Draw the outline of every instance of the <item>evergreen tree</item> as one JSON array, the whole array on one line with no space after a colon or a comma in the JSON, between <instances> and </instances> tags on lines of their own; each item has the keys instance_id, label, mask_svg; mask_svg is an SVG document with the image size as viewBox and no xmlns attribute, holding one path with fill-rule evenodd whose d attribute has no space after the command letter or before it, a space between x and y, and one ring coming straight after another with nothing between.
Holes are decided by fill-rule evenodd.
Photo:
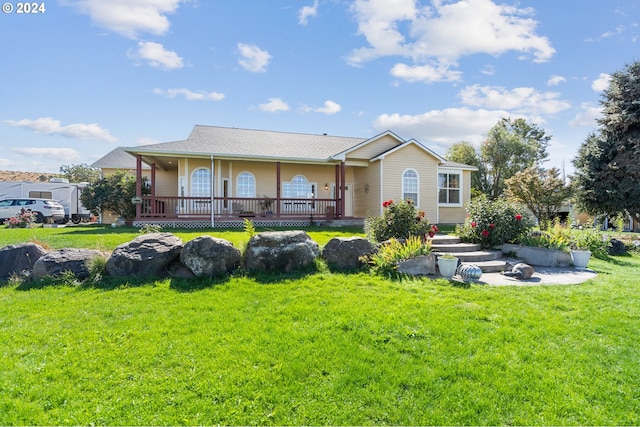
<instances>
[{"instance_id":1,"label":"evergreen tree","mask_svg":"<svg viewBox=\"0 0 640 427\"><path fill-rule=\"evenodd\" d=\"M573 162L576 170L574 181L576 192L576 200L580 208L591 215L604 214L613 215L625 212L630 213L640 220L640 62L635 62L624 69L612 75L609 88L603 92L601 103L603 107L603 117L598 120L599 128L597 133L590 134L580 148Z\"/></svg>"}]
</instances>

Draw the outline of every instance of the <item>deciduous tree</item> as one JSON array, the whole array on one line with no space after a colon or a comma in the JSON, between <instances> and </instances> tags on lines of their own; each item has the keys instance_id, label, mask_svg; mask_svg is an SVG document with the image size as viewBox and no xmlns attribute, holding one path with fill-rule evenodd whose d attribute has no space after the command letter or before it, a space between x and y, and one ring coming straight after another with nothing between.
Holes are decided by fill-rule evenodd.
<instances>
[{"instance_id":1,"label":"deciduous tree","mask_svg":"<svg viewBox=\"0 0 640 427\"><path fill-rule=\"evenodd\" d=\"M96 181L100 178L100 171L96 168L94 168L84 163L80 164L74 165L64 165L60 167L60 171L66 179L67 178L70 182L78 183L79 182L87 182L92 183Z\"/></svg>"},{"instance_id":2,"label":"deciduous tree","mask_svg":"<svg viewBox=\"0 0 640 427\"><path fill-rule=\"evenodd\" d=\"M542 228L556 215L561 207L562 202L566 201L571 196L571 191L570 186L566 184L560 175L561 171L557 168L546 169L537 167L531 167L522 172L517 173L506 181L506 194L510 197L526 206L534 215Z\"/></svg>"},{"instance_id":3,"label":"deciduous tree","mask_svg":"<svg viewBox=\"0 0 640 427\"><path fill-rule=\"evenodd\" d=\"M547 148L551 136L546 134L545 131L521 118L515 120L503 118L490 130L480 149L480 156L483 163L485 176L481 179L483 192L493 199L503 194L506 186L505 181L517 173L533 166L540 166L541 162L547 158Z\"/></svg>"},{"instance_id":4,"label":"deciduous tree","mask_svg":"<svg viewBox=\"0 0 640 427\"><path fill-rule=\"evenodd\" d=\"M106 211L110 211L122 217L126 221L130 221L134 219L136 214L136 208L131 200L136 194L136 181L135 177L124 171L119 171L99 180L84 189L81 195L82 204L89 209L96 215ZM143 194L148 194L149 188L148 182L145 178L143 181Z\"/></svg>"}]
</instances>

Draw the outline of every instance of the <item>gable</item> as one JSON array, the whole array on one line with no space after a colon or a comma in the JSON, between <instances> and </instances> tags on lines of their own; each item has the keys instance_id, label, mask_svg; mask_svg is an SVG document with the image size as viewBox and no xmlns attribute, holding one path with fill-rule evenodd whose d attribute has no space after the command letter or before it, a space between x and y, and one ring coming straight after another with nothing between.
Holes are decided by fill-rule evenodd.
<instances>
[{"instance_id":1,"label":"gable","mask_svg":"<svg viewBox=\"0 0 640 427\"><path fill-rule=\"evenodd\" d=\"M397 147L405 142L393 134L389 133L385 133L366 141L362 144L346 153L346 159L369 160L381 154Z\"/></svg>"}]
</instances>

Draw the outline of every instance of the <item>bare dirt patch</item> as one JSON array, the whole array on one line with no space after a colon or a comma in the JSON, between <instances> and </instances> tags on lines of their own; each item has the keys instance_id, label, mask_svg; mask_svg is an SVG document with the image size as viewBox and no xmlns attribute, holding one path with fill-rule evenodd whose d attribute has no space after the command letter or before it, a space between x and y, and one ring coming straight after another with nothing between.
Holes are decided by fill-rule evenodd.
<instances>
[{"instance_id":1,"label":"bare dirt patch","mask_svg":"<svg viewBox=\"0 0 640 427\"><path fill-rule=\"evenodd\" d=\"M9 171L0 170L0 181L5 181L20 182L24 181L31 182L46 182L50 180L50 178L56 177L60 177L60 174L45 172L47 173L37 172Z\"/></svg>"}]
</instances>

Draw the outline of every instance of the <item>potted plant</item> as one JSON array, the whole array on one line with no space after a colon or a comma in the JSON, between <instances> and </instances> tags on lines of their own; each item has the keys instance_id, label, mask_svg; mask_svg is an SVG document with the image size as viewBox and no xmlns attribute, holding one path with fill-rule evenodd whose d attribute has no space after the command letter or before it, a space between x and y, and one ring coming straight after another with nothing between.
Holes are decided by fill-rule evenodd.
<instances>
[{"instance_id":1,"label":"potted plant","mask_svg":"<svg viewBox=\"0 0 640 427\"><path fill-rule=\"evenodd\" d=\"M259 203L261 208L261 212L262 216L272 216L273 212L271 208L273 204L273 199L265 195L263 201L262 199Z\"/></svg>"},{"instance_id":2,"label":"potted plant","mask_svg":"<svg viewBox=\"0 0 640 427\"><path fill-rule=\"evenodd\" d=\"M438 266L441 276L445 278L450 279L454 276L457 270L458 263L458 259L455 255L451 254L443 254L438 256Z\"/></svg>"},{"instance_id":3,"label":"potted plant","mask_svg":"<svg viewBox=\"0 0 640 427\"><path fill-rule=\"evenodd\" d=\"M580 230L574 233L573 232L571 243L571 256L573 264L576 268L586 268L589 262L593 250L594 251L598 252L603 245L603 241L602 237L598 231L594 229L588 229L584 230Z\"/></svg>"}]
</instances>

